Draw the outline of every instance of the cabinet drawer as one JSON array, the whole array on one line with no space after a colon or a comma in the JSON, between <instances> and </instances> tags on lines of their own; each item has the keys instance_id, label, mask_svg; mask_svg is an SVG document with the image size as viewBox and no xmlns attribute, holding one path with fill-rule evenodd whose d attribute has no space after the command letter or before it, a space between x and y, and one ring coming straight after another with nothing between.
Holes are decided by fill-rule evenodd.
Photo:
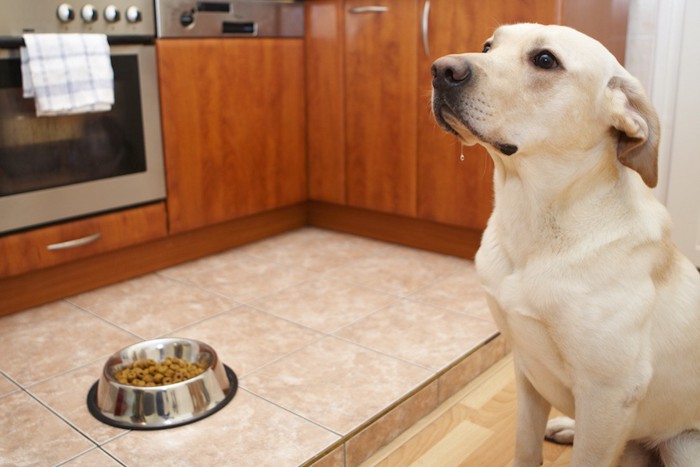
<instances>
[{"instance_id":1,"label":"cabinet drawer","mask_svg":"<svg viewBox=\"0 0 700 467\"><path fill-rule=\"evenodd\" d=\"M166 232L166 218L164 202L45 227L0 237L0 249L3 259L0 263L0 277L12 276L113 250L165 236Z\"/></svg>"}]
</instances>

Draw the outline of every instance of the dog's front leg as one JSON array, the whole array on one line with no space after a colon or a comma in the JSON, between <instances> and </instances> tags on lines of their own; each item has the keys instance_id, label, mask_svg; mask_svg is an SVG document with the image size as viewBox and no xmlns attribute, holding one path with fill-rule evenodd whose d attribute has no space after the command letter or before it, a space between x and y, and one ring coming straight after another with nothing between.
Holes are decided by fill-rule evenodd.
<instances>
[{"instance_id":1,"label":"dog's front leg","mask_svg":"<svg viewBox=\"0 0 700 467\"><path fill-rule=\"evenodd\" d=\"M520 370L516 360L515 371L517 394L516 435L516 446L513 467L527 467L540 466L543 460L542 452L545 429L551 406L537 391L523 372Z\"/></svg>"},{"instance_id":2,"label":"dog's front leg","mask_svg":"<svg viewBox=\"0 0 700 467\"><path fill-rule=\"evenodd\" d=\"M630 395L620 388L605 387L601 384L597 386L591 383L585 388L581 388L576 397L575 419L576 423L574 445L571 466L576 467L612 467L616 466L624 450L636 413L636 403L630 399Z\"/></svg>"}]
</instances>

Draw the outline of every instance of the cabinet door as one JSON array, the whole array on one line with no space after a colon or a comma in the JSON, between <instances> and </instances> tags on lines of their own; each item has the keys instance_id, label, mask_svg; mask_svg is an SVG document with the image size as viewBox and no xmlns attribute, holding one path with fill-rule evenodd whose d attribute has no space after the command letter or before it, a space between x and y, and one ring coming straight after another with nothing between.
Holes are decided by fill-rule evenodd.
<instances>
[{"instance_id":1,"label":"cabinet door","mask_svg":"<svg viewBox=\"0 0 700 467\"><path fill-rule=\"evenodd\" d=\"M310 199L343 205L346 204L345 118L344 111L344 72L343 41L344 4L342 0L315 0L306 3L305 44L307 115L308 174Z\"/></svg>"},{"instance_id":2,"label":"cabinet door","mask_svg":"<svg viewBox=\"0 0 700 467\"><path fill-rule=\"evenodd\" d=\"M346 179L348 205L414 217L416 213L416 71L418 20L416 2L403 0L347 0L345 4L345 53Z\"/></svg>"},{"instance_id":3,"label":"cabinet door","mask_svg":"<svg viewBox=\"0 0 700 467\"><path fill-rule=\"evenodd\" d=\"M418 95L422 97L418 104L418 184L417 193L419 218L476 229L484 229L492 208L492 188L493 162L481 146L464 147L464 161L460 160L460 144L454 136L445 133L436 124L430 111L431 77L430 67L434 60L446 54L481 51L484 42L500 24L527 21L547 24L557 22L557 12L558 0L533 0L478 2L470 0L431 0L426 31L422 31L430 53L426 54L425 47L419 52ZM422 12L426 14L423 0L421 4Z\"/></svg>"},{"instance_id":4,"label":"cabinet door","mask_svg":"<svg viewBox=\"0 0 700 467\"><path fill-rule=\"evenodd\" d=\"M171 232L180 232L299 202L306 200L305 127L303 43L301 39L165 39L157 43L162 107L164 147L167 174L169 223Z\"/></svg>"}]
</instances>

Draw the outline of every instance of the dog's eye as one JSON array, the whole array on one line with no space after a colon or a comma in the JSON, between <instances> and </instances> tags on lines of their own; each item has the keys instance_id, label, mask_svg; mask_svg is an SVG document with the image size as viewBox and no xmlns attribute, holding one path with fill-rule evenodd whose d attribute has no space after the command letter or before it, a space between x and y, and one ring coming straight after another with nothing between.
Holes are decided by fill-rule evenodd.
<instances>
[{"instance_id":1,"label":"dog's eye","mask_svg":"<svg viewBox=\"0 0 700 467\"><path fill-rule=\"evenodd\" d=\"M543 51L534 56L533 61L536 66L543 69L548 69L546 70L557 68L559 64L557 60L554 55L547 51Z\"/></svg>"},{"instance_id":2,"label":"dog's eye","mask_svg":"<svg viewBox=\"0 0 700 467\"><path fill-rule=\"evenodd\" d=\"M491 44L492 43L488 42L484 44L482 51L482 53L487 53L491 48Z\"/></svg>"}]
</instances>

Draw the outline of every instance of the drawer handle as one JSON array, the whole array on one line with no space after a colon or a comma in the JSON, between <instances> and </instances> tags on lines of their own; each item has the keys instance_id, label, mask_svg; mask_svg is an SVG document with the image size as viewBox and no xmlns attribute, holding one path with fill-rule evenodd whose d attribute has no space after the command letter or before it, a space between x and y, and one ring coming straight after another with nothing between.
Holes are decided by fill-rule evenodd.
<instances>
[{"instance_id":1,"label":"drawer handle","mask_svg":"<svg viewBox=\"0 0 700 467\"><path fill-rule=\"evenodd\" d=\"M362 13L383 13L389 11L389 7L383 6L367 6L363 7L354 7L349 9L349 12L357 14Z\"/></svg>"},{"instance_id":2,"label":"drawer handle","mask_svg":"<svg viewBox=\"0 0 700 467\"><path fill-rule=\"evenodd\" d=\"M47 250L58 250L69 249L78 247L86 245L92 243L96 241L102 236L100 232L94 234L80 238L59 243L52 244L47 246Z\"/></svg>"}]
</instances>

